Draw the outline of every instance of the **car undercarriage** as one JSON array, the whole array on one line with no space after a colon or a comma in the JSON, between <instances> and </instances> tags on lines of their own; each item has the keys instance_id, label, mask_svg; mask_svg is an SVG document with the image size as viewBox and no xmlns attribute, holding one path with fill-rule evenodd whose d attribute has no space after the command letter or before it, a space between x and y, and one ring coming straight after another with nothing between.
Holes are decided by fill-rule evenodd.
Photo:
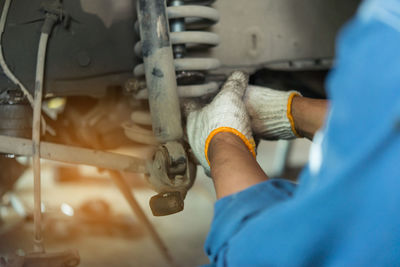
<instances>
[{"instance_id":1,"label":"car undercarriage","mask_svg":"<svg viewBox=\"0 0 400 267\"><path fill-rule=\"evenodd\" d=\"M0 63L3 74L0 79L0 198L10 191L26 167L17 162L17 157L33 157L35 192L35 252L44 253L41 220L41 202L40 159L93 166L106 170L159 247L166 259L170 258L166 247L136 201L121 173L142 173L156 194L148 201L154 216L172 215L184 209L184 200L195 180L197 161L191 152L185 133L185 121L188 113L209 103L218 92L221 85L232 71L239 69L250 73L251 83L282 90L293 87L307 97L326 98L324 80L329 70L334 66L335 38L339 30L355 11L360 1L338 0L321 1L263 0L242 1L238 0L138 0L102 1L78 0L69 1L51 0L7 0L2 2L2 13L0 21ZM149 155L135 156L115 152L122 147L136 147L149 147ZM56 254L44 260L72 260L71 266L75 266L76 254ZM38 260L26 257L25 262Z\"/></svg>"}]
</instances>

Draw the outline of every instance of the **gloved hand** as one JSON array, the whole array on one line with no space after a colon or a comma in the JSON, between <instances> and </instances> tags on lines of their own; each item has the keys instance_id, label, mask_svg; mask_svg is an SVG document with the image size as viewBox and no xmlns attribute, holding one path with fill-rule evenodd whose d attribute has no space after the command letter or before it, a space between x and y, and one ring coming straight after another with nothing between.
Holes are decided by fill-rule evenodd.
<instances>
[{"instance_id":1,"label":"gloved hand","mask_svg":"<svg viewBox=\"0 0 400 267\"><path fill-rule=\"evenodd\" d=\"M200 110L189 113L187 124L187 130L189 142L194 154L205 169L208 174L210 171L210 164L208 158L208 148L212 138L218 133L223 132L230 132L241 138L251 152L255 155L255 145L251 129L249 117L242 99L245 91L248 85L248 75L242 72L235 71L228 79L220 92L211 103Z\"/></svg>"},{"instance_id":2,"label":"gloved hand","mask_svg":"<svg viewBox=\"0 0 400 267\"><path fill-rule=\"evenodd\" d=\"M293 97L297 95L302 95L298 92L294 91L284 92L263 87L255 86L248 86L248 87L245 93L244 100L246 107L251 119L251 124L254 135L263 139L270 140L275 140L282 139L289 140L297 137L301 137L296 131L291 111Z\"/></svg>"}]
</instances>

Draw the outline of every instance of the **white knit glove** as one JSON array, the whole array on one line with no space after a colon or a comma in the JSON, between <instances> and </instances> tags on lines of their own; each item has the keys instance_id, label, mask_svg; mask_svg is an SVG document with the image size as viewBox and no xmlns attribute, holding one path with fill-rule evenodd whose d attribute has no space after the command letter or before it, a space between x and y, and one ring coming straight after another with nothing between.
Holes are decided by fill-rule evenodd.
<instances>
[{"instance_id":1,"label":"white knit glove","mask_svg":"<svg viewBox=\"0 0 400 267\"><path fill-rule=\"evenodd\" d=\"M245 105L242 100L244 92L248 85L248 75L242 72L237 71L230 76L219 93L210 104L200 110L189 113L187 123L187 130L189 142L194 154L205 169L208 174L210 170L210 167L207 152L211 140L217 133L224 132L230 132L240 137L255 157L255 145L251 130L250 121Z\"/></svg>"},{"instance_id":2,"label":"white knit glove","mask_svg":"<svg viewBox=\"0 0 400 267\"><path fill-rule=\"evenodd\" d=\"M255 86L249 86L245 92L244 101L251 119L251 125L255 136L268 140L274 140L283 139L287 140L296 138L297 137L301 137L296 131L291 111L293 97L297 95L302 95L298 92L294 91L284 92L263 87Z\"/></svg>"}]
</instances>

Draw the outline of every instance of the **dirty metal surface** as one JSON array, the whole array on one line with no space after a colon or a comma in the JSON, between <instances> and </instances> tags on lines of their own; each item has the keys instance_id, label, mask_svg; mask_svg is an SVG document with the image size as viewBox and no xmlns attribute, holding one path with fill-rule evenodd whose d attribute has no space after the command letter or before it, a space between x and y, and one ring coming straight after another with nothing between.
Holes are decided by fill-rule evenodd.
<instances>
[{"instance_id":1,"label":"dirty metal surface","mask_svg":"<svg viewBox=\"0 0 400 267\"><path fill-rule=\"evenodd\" d=\"M103 151L80 148L44 142L41 142L40 153L41 158L46 159L74 164L80 164L99 167L107 169L129 172L140 173L147 173L146 166L146 160L130 156ZM28 156L32 156L32 141L28 139L19 138L4 136L0 136L0 152L17 155Z\"/></svg>"},{"instance_id":2,"label":"dirty metal surface","mask_svg":"<svg viewBox=\"0 0 400 267\"><path fill-rule=\"evenodd\" d=\"M253 0L249 1L235 0L217 0L213 6L220 12L220 21L212 28L212 32L217 33L220 38L220 45L211 49L206 55L221 60L222 67L212 73L228 73L234 69L243 69L251 72L264 67L282 70L296 70L330 68L335 52L335 39L339 30L343 25L354 13L360 1L356 0L306 0L302 1L290 0Z\"/></svg>"},{"instance_id":3,"label":"dirty metal surface","mask_svg":"<svg viewBox=\"0 0 400 267\"><path fill-rule=\"evenodd\" d=\"M180 140L183 136L183 132L181 124L181 118L178 94L177 93L177 85L172 48L169 35L169 24L166 15L166 5L164 0L138 0L138 6L139 8L138 13L140 32L142 43L142 49L146 79L148 90L148 95L152 120L153 131L157 139L160 143L164 143L168 141Z\"/></svg>"}]
</instances>

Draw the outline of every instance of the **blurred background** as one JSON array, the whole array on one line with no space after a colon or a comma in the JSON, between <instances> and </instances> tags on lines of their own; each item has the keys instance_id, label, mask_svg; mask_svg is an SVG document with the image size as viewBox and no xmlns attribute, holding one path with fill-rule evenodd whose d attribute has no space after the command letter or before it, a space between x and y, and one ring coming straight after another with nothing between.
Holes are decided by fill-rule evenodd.
<instances>
[{"instance_id":1,"label":"blurred background","mask_svg":"<svg viewBox=\"0 0 400 267\"><path fill-rule=\"evenodd\" d=\"M81 266L87 267L92 266L169 266L141 224L131 210L125 199L110 178L108 172L102 172L93 167L68 165L47 161L42 161L43 170L42 181L43 187L42 198L43 224L45 244L47 252L75 249L79 251ZM185 209L180 213L164 217L153 217L148 204L149 198L155 194L148 186L141 175L124 175L139 203L170 251L178 266L196 266L209 263L203 248L213 215L213 206L216 200L212 180L199 168L195 184L189 192L185 201ZM29 166L14 186L14 190L3 196L0 208L0 257L15 253L22 255L32 250L33 242L33 178L32 171ZM291 149L283 176L295 179L301 168L307 160L310 141L303 139L292 142ZM268 174L275 172L278 149L283 143L262 141L259 145L257 160ZM28 159L20 158L19 162L29 165Z\"/></svg>"}]
</instances>

